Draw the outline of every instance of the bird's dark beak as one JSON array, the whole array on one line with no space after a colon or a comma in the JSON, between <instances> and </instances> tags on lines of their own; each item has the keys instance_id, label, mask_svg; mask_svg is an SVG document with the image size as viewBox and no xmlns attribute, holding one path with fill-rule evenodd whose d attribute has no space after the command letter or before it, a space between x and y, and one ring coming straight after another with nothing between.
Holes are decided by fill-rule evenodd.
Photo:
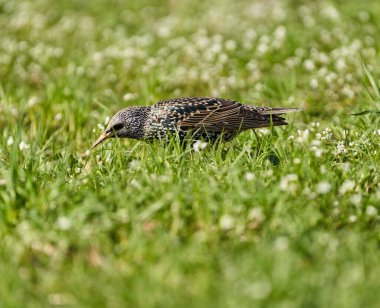
<instances>
[{"instance_id":1,"label":"bird's dark beak","mask_svg":"<svg viewBox=\"0 0 380 308\"><path fill-rule=\"evenodd\" d=\"M101 135L93 144L91 148L91 150L95 148L96 146L100 144L104 141L112 137L113 136L113 132L111 131L104 131Z\"/></svg>"}]
</instances>

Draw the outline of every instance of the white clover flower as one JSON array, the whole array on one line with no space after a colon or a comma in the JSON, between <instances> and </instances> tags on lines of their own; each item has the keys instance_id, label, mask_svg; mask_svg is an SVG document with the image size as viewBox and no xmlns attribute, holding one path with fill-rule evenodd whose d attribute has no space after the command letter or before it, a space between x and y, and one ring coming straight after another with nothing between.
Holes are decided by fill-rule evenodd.
<instances>
[{"instance_id":1,"label":"white clover flower","mask_svg":"<svg viewBox=\"0 0 380 308\"><path fill-rule=\"evenodd\" d=\"M171 33L171 29L169 27L165 26L162 26L158 28L158 36L164 38L165 38L169 37Z\"/></svg>"},{"instance_id":2,"label":"white clover flower","mask_svg":"<svg viewBox=\"0 0 380 308\"><path fill-rule=\"evenodd\" d=\"M293 163L297 165L301 164L301 162L302 162L300 158L294 158Z\"/></svg>"},{"instance_id":3,"label":"white clover flower","mask_svg":"<svg viewBox=\"0 0 380 308\"><path fill-rule=\"evenodd\" d=\"M265 174L265 176L270 177L273 175L273 170L272 169L268 169Z\"/></svg>"},{"instance_id":4,"label":"white clover flower","mask_svg":"<svg viewBox=\"0 0 380 308\"><path fill-rule=\"evenodd\" d=\"M376 208L374 206L370 205L368 205L366 209L366 214L367 216L372 217L376 216L378 212Z\"/></svg>"},{"instance_id":5,"label":"white clover flower","mask_svg":"<svg viewBox=\"0 0 380 308\"><path fill-rule=\"evenodd\" d=\"M39 101L37 97L35 96L33 96L29 98L28 102L28 106L31 107L39 103Z\"/></svg>"},{"instance_id":6,"label":"white clover flower","mask_svg":"<svg viewBox=\"0 0 380 308\"><path fill-rule=\"evenodd\" d=\"M7 146L12 146L14 142L14 140L12 136L10 136L9 138L8 136L7 142Z\"/></svg>"},{"instance_id":7,"label":"white clover flower","mask_svg":"<svg viewBox=\"0 0 380 308\"><path fill-rule=\"evenodd\" d=\"M338 141L336 148L337 152L337 154L344 154L348 153L348 149L345 146L344 141Z\"/></svg>"},{"instance_id":8,"label":"white clover flower","mask_svg":"<svg viewBox=\"0 0 380 308\"><path fill-rule=\"evenodd\" d=\"M327 19L331 20L332 21L336 21L338 20L340 15L339 14L338 10L334 7L332 6L328 6L321 10L321 15Z\"/></svg>"},{"instance_id":9,"label":"white clover flower","mask_svg":"<svg viewBox=\"0 0 380 308\"><path fill-rule=\"evenodd\" d=\"M321 67L318 71L317 73L319 77L323 78L327 75L328 71L329 70L325 67Z\"/></svg>"},{"instance_id":10,"label":"white clover flower","mask_svg":"<svg viewBox=\"0 0 380 308\"><path fill-rule=\"evenodd\" d=\"M296 140L297 142L302 143L307 141L309 136L309 130L307 129L303 131L302 130L298 130L297 132L298 136Z\"/></svg>"},{"instance_id":11,"label":"white clover flower","mask_svg":"<svg viewBox=\"0 0 380 308\"><path fill-rule=\"evenodd\" d=\"M250 220L254 220L255 222L262 223L264 221L265 217L265 216L261 208L260 207L256 207L252 209L251 209L248 214L248 219Z\"/></svg>"},{"instance_id":12,"label":"white clover flower","mask_svg":"<svg viewBox=\"0 0 380 308\"><path fill-rule=\"evenodd\" d=\"M314 154L317 158L321 157L324 151L323 150L323 149L315 147L313 147Z\"/></svg>"},{"instance_id":13,"label":"white clover flower","mask_svg":"<svg viewBox=\"0 0 380 308\"><path fill-rule=\"evenodd\" d=\"M61 121L63 117L61 113L57 113L54 117L55 121L60 122Z\"/></svg>"},{"instance_id":14,"label":"white clover flower","mask_svg":"<svg viewBox=\"0 0 380 308\"><path fill-rule=\"evenodd\" d=\"M332 132L330 128L326 128L323 132L324 134L328 134Z\"/></svg>"},{"instance_id":15,"label":"white clover flower","mask_svg":"<svg viewBox=\"0 0 380 308\"><path fill-rule=\"evenodd\" d=\"M200 146L200 147L202 150L206 148L208 144L209 143L203 142L202 142Z\"/></svg>"},{"instance_id":16,"label":"white clover flower","mask_svg":"<svg viewBox=\"0 0 380 308\"><path fill-rule=\"evenodd\" d=\"M348 192L352 191L354 188L356 183L354 182L356 181L349 180L345 180L344 182L339 189L339 193L342 195L346 194Z\"/></svg>"},{"instance_id":17,"label":"white clover flower","mask_svg":"<svg viewBox=\"0 0 380 308\"><path fill-rule=\"evenodd\" d=\"M108 117L107 115L104 122L104 125L107 125L109 123L110 119L109 115Z\"/></svg>"},{"instance_id":18,"label":"white clover flower","mask_svg":"<svg viewBox=\"0 0 380 308\"><path fill-rule=\"evenodd\" d=\"M220 219L219 224L221 229L224 230L231 230L234 226L235 225L234 218L232 216L225 214Z\"/></svg>"},{"instance_id":19,"label":"white clover flower","mask_svg":"<svg viewBox=\"0 0 380 308\"><path fill-rule=\"evenodd\" d=\"M342 90L342 92L345 96L349 98L353 98L355 97L355 93L349 85L345 85Z\"/></svg>"},{"instance_id":20,"label":"white clover flower","mask_svg":"<svg viewBox=\"0 0 380 308\"><path fill-rule=\"evenodd\" d=\"M331 184L329 182L325 181L322 181L318 183L316 188L316 192L319 194L325 194L329 192L330 192L331 188Z\"/></svg>"},{"instance_id":21,"label":"white clover flower","mask_svg":"<svg viewBox=\"0 0 380 308\"><path fill-rule=\"evenodd\" d=\"M227 40L225 44L225 46L226 50L230 51L234 51L236 49L237 45L235 41L233 40Z\"/></svg>"},{"instance_id":22,"label":"white clover flower","mask_svg":"<svg viewBox=\"0 0 380 308\"><path fill-rule=\"evenodd\" d=\"M250 172L246 172L244 176L245 180L247 181L251 181L255 178L255 174L254 174Z\"/></svg>"},{"instance_id":23,"label":"white clover flower","mask_svg":"<svg viewBox=\"0 0 380 308\"><path fill-rule=\"evenodd\" d=\"M307 71L313 71L315 69L315 65L313 61L310 59L308 59L304 61L303 66Z\"/></svg>"},{"instance_id":24,"label":"white clover flower","mask_svg":"<svg viewBox=\"0 0 380 308\"><path fill-rule=\"evenodd\" d=\"M280 189L284 191L293 192L297 190L297 186L298 176L295 174L287 174L281 179L280 184Z\"/></svg>"},{"instance_id":25,"label":"white clover flower","mask_svg":"<svg viewBox=\"0 0 380 308\"><path fill-rule=\"evenodd\" d=\"M289 59L288 57L285 61L285 65L289 68L293 68L294 67L298 64L298 60L295 59L297 58L291 57Z\"/></svg>"},{"instance_id":26,"label":"white clover flower","mask_svg":"<svg viewBox=\"0 0 380 308\"><path fill-rule=\"evenodd\" d=\"M359 206L361 202L362 198L362 195L360 194L355 194L350 197L350 201L356 206Z\"/></svg>"},{"instance_id":27,"label":"white clover flower","mask_svg":"<svg viewBox=\"0 0 380 308\"><path fill-rule=\"evenodd\" d=\"M103 124L99 123L98 122L97 126L100 130L104 131L105 128Z\"/></svg>"},{"instance_id":28,"label":"white clover flower","mask_svg":"<svg viewBox=\"0 0 380 308\"><path fill-rule=\"evenodd\" d=\"M339 58L335 64L335 67L337 71L344 71L347 65L346 64L345 60L343 58Z\"/></svg>"},{"instance_id":29,"label":"white clover flower","mask_svg":"<svg viewBox=\"0 0 380 308\"><path fill-rule=\"evenodd\" d=\"M353 223L357 221L357 216L355 215L351 215L348 217L348 221L352 223Z\"/></svg>"},{"instance_id":30,"label":"white clover flower","mask_svg":"<svg viewBox=\"0 0 380 308\"><path fill-rule=\"evenodd\" d=\"M292 135L290 135L288 138L289 141L292 141L296 138Z\"/></svg>"},{"instance_id":31,"label":"white clover flower","mask_svg":"<svg viewBox=\"0 0 380 308\"><path fill-rule=\"evenodd\" d=\"M380 128L379 130L375 130L374 133L375 137L376 135L380 136Z\"/></svg>"},{"instance_id":32,"label":"white clover flower","mask_svg":"<svg viewBox=\"0 0 380 308\"><path fill-rule=\"evenodd\" d=\"M275 39L282 40L286 37L286 35L287 31L285 27L281 25L282 26L277 27L274 32Z\"/></svg>"},{"instance_id":33,"label":"white clover flower","mask_svg":"<svg viewBox=\"0 0 380 308\"><path fill-rule=\"evenodd\" d=\"M193 149L195 152L199 152L207 147L208 144L205 142L203 142L199 140L197 140L193 145Z\"/></svg>"},{"instance_id":34,"label":"white clover flower","mask_svg":"<svg viewBox=\"0 0 380 308\"><path fill-rule=\"evenodd\" d=\"M138 189L141 189L141 185L140 184L136 179L132 179L130 183L131 185Z\"/></svg>"},{"instance_id":35,"label":"white clover flower","mask_svg":"<svg viewBox=\"0 0 380 308\"><path fill-rule=\"evenodd\" d=\"M64 216L60 216L62 217L59 217L57 221L57 226L58 224L59 229L63 230L67 230L71 228L72 223L70 219Z\"/></svg>"},{"instance_id":36,"label":"white clover flower","mask_svg":"<svg viewBox=\"0 0 380 308\"><path fill-rule=\"evenodd\" d=\"M325 141L327 140L331 140L333 136L332 133L331 129L329 128L325 128L327 129L323 130L322 135L320 138L320 139Z\"/></svg>"},{"instance_id":37,"label":"white clover flower","mask_svg":"<svg viewBox=\"0 0 380 308\"><path fill-rule=\"evenodd\" d=\"M19 148L21 151L24 150L28 149L30 146L23 141L22 140L19 144Z\"/></svg>"},{"instance_id":38,"label":"white clover flower","mask_svg":"<svg viewBox=\"0 0 380 308\"><path fill-rule=\"evenodd\" d=\"M312 79L311 79L309 84L312 89L317 89L319 85L318 80L314 78Z\"/></svg>"},{"instance_id":39,"label":"white clover flower","mask_svg":"<svg viewBox=\"0 0 380 308\"><path fill-rule=\"evenodd\" d=\"M260 43L257 48L257 52L260 56L261 55L265 54L268 50L268 45L264 43Z\"/></svg>"},{"instance_id":40,"label":"white clover flower","mask_svg":"<svg viewBox=\"0 0 380 308\"><path fill-rule=\"evenodd\" d=\"M211 53L216 54L218 54L222 52L222 47L220 43L215 43L211 45L210 49Z\"/></svg>"},{"instance_id":41,"label":"white clover flower","mask_svg":"<svg viewBox=\"0 0 380 308\"><path fill-rule=\"evenodd\" d=\"M329 73L329 74L325 76L325 81L327 84L331 84L333 81L337 79L337 77L336 73L333 72Z\"/></svg>"},{"instance_id":42,"label":"white clover flower","mask_svg":"<svg viewBox=\"0 0 380 308\"><path fill-rule=\"evenodd\" d=\"M345 80L348 82L352 82L353 80L353 75L349 73L345 75Z\"/></svg>"},{"instance_id":43,"label":"white clover flower","mask_svg":"<svg viewBox=\"0 0 380 308\"><path fill-rule=\"evenodd\" d=\"M125 95L124 93L123 100L126 101L130 101L136 98L137 98L137 94L133 93L126 93Z\"/></svg>"},{"instance_id":44,"label":"white clover flower","mask_svg":"<svg viewBox=\"0 0 380 308\"><path fill-rule=\"evenodd\" d=\"M133 159L129 164L129 169L134 170L138 169L140 165L140 162L137 160Z\"/></svg>"},{"instance_id":45,"label":"white clover flower","mask_svg":"<svg viewBox=\"0 0 380 308\"><path fill-rule=\"evenodd\" d=\"M330 62L330 59L325 53L321 52L322 53L318 53L318 58L319 62L320 62L326 65L327 64ZM327 72L327 69L326 70Z\"/></svg>"},{"instance_id":46,"label":"white clover flower","mask_svg":"<svg viewBox=\"0 0 380 308\"><path fill-rule=\"evenodd\" d=\"M333 214L335 215L339 215L340 213L341 212L339 208L335 207L333 210Z\"/></svg>"}]
</instances>

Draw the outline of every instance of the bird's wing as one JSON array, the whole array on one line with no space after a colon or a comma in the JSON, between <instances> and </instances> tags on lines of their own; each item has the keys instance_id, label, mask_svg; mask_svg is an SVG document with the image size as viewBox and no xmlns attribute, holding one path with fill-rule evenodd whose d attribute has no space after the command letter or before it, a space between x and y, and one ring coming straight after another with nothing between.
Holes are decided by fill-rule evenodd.
<instances>
[{"instance_id":1,"label":"bird's wing","mask_svg":"<svg viewBox=\"0 0 380 308\"><path fill-rule=\"evenodd\" d=\"M193 97L191 98L182 98L164 101L159 102L156 106L165 111L175 118L177 127L183 130L194 129L204 129L210 131L230 131L245 130L250 128L271 126L271 115L267 115L270 108L262 107L256 107L242 104L232 100L204 97L206 98ZM273 116L273 125L285 125L284 119L277 116Z\"/></svg>"}]
</instances>

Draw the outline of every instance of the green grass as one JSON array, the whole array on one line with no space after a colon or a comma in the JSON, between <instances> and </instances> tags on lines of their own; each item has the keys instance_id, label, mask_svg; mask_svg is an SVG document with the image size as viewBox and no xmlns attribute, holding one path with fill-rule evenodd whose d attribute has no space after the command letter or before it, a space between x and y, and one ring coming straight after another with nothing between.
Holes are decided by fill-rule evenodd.
<instances>
[{"instance_id":1,"label":"green grass","mask_svg":"<svg viewBox=\"0 0 380 308\"><path fill-rule=\"evenodd\" d=\"M0 1L0 193L0 307L36 307L61 305L80 307L171 307L176 306L213 307L376 307L380 300L380 215L380 117L375 112L356 117L349 114L380 109L379 72L380 36L379 32L380 4L376 1L189 1L47 1ZM195 152L190 146L183 148L174 139L168 146L125 140L109 141L91 153L87 150L100 133L106 117L127 105L149 105L165 97L208 95L230 98L251 104L303 108L302 113L287 115L290 126L271 129L245 132L232 142Z\"/></svg>"}]
</instances>

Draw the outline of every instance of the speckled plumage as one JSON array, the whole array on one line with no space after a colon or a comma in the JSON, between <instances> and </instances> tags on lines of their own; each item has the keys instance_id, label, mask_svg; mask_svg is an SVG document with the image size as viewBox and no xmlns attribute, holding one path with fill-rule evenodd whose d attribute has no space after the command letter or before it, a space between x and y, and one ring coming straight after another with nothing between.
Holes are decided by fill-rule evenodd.
<instances>
[{"instance_id":1,"label":"speckled plumage","mask_svg":"<svg viewBox=\"0 0 380 308\"><path fill-rule=\"evenodd\" d=\"M260 107L242 104L232 100L218 98L202 97L188 97L186 98L178 98L161 101L152 106L144 107L128 107L115 114L104 133L98 140L93 147L100 143L104 140L112 137L129 138L143 140L166 139L170 134L177 135L182 140L187 136L191 136L193 140L197 140L201 139L214 142L220 137L224 140L231 140L239 133L248 129L273 126L286 125L285 119L279 116L283 114L301 110L296 108L276 108Z\"/></svg>"}]
</instances>

